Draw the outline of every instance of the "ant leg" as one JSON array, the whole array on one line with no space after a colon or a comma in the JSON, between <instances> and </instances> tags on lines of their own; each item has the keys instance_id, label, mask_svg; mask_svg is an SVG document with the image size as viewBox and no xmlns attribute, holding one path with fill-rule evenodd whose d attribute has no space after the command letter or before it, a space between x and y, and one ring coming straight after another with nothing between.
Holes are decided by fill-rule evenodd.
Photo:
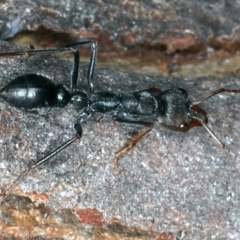
<instances>
[{"instance_id":1,"label":"ant leg","mask_svg":"<svg viewBox=\"0 0 240 240\"><path fill-rule=\"evenodd\" d=\"M76 132L76 135L72 138L68 140L60 146L56 148L56 149L49 153L45 156L36 162L30 165L27 170L20 175L10 186L2 195L0 198L0 202L10 194L14 187L22 181L31 170L38 167L43 164L56 155L64 149L70 145L74 142L82 137L82 128L80 124L79 123L75 123L74 128Z\"/></svg>"},{"instance_id":2,"label":"ant leg","mask_svg":"<svg viewBox=\"0 0 240 240\"><path fill-rule=\"evenodd\" d=\"M92 40L84 39L80 41L73 44L69 44L65 46L60 48L44 49L31 49L23 51L2 52L0 52L0 57L4 57L19 56L23 56L27 55L29 56L38 55L57 54L72 52L73 51L79 47L83 45L89 44L95 42Z\"/></svg>"},{"instance_id":3,"label":"ant leg","mask_svg":"<svg viewBox=\"0 0 240 240\"><path fill-rule=\"evenodd\" d=\"M88 83L90 91L93 92L93 75L96 56L97 49L97 45L95 41L88 39L84 39L76 43L70 44L60 48L46 49L31 49L24 51L2 52L0 52L0 57L21 56L25 56L26 61L30 56L37 55L58 54L59 54L71 52L74 54L74 62L71 74L70 83L72 92L76 89L76 85L78 77L79 61L79 53L78 48L83 45L90 44L91 44L91 59L89 64L88 75Z\"/></svg>"},{"instance_id":4,"label":"ant leg","mask_svg":"<svg viewBox=\"0 0 240 240\"><path fill-rule=\"evenodd\" d=\"M206 96L201 99L198 100L190 103L193 105L196 105L212 97L213 96L223 92L236 93L240 93L240 90L231 89L221 88L219 89L218 89L210 93Z\"/></svg>"},{"instance_id":5,"label":"ant leg","mask_svg":"<svg viewBox=\"0 0 240 240\"><path fill-rule=\"evenodd\" d=\"M79 50L77 49L72 51L74 56L74 60L73 67L71 72L70 83L71 92L74 92L76 90L76 86L78 77L79 63L80 59Z\"/></svg>"},{"instance_id":6,"label":"ant leg","mask_svg":"<svg viewBox=\"0 0 240 240\"><path fill-rule=\"evenodd\" d=\"M89 92L92 93L94 92L94 77L93 79L95 65L96 61L97 51L97 43L92 40L86 40L82 42L82 44L91 44L91 55L88 69L88 73L87 77ZM76 88L76 86L78 75L79 61L80 55L79 57L79 52L77 48L74 48L72 51L74 55L74 61L73 68L71 74L71 78L70 80L72 93ZM79 45L80 43L78 42L79 43L67 45L66 47L75 47L75 45Z\"/></svg>"},{"instance_id":7,"label":"ant leg","mask_svg":"<svg viewBox=\"0 0 240 240\"><path fill-rule=\"evenodd\" d=\"M91 44L91 57L88 70L88 83L89 89L93 89L93 75L95 62L96 56L96 43L95 41L86 39L76 43L66 45L65 47L73 50L71 50L74 55L74 60L73 67L71 72L70 85L72 93L75 89L76 91L76 85L77 83L79 66L80 58L78 47L81 45Z\"/></svg>"},{"instance_id":8,"label":"ant leg","mask_svg":"<svg viewBox=\"0 0 240 240\"><path fill-rule=\"evenodd\" d=\"M86 108L87 109L82 109L79 113L77 117L77 122L80 122L81 123L88 120L92 115L93 114L90 109Z\"/></svg>"},{"instance_id":9,"label":"ant leg","mask_svg":"<svg viewBox=\"0 0 240 240\"><path fill-rule=\"evenodd\" d=\"M134 148L138 142L140 142L143 137L149 132L151 131L154 125L154 124L150 122L136 121L127 120L116 117L114 120L119 122L131 124L137 124L142 125L147 127L149 127L140 134L136 137L132 139L132 138L129 139L130 141L129 145L124 148L115 154L114 163L114 167L119 173L118 164L118 163L123 154L127 153L128 152Z\"/></svg>"},{"instance_id":10,"label":"ant leg","mask_svg":"<svg viewBox=\"0 0 240 240\"><path fill-rule=\"evenodd\" d=\"M193 119L200 123L208 132L210 134L220 147L224 149L229 153L235 158L238 156L230 150L232 149L229 148L221 141L219 139L208 126L206 122L201 119L197 117L193 116Z\"/></svg>"},{"instance_id":11,"label":"ant leg","mask_svg":"<svg viewBox=\"0 0 240 240\"><path fill-rule=\"evenodd\" d=\"M89 92L92 93L94 92L94 81L93 77L95 65L97 53L97 44L94 42L92 42L91 45L91 56L88 69L88 82Z\"/></svg>"}]
</instances>

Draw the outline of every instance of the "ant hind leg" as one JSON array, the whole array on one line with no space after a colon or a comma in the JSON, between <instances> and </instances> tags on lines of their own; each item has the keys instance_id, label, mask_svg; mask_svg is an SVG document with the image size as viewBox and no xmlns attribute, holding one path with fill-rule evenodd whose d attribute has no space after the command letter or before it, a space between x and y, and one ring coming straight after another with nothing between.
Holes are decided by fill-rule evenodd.
<instances>
[{"instance_id":1,"label":"ant hind leg","mask_svg":"<svg viewBox=\"0 0 240 240\"><path fill-rule=\"evenodd\" d=\"M75 132L76 132L74 136L52 151L36 162L28 166L28 168L20 175L18 177L10 186L7 190L3 190L1 191L0 202L10 194L16 185L18 185L29 173L32 169L36 168L50 160L51 158L55 156L60 152L69 146L74 142L77 140L80 140L82 136L82 129L81 124L76 122L74 126Z\"/></svg>"}]
</instances>

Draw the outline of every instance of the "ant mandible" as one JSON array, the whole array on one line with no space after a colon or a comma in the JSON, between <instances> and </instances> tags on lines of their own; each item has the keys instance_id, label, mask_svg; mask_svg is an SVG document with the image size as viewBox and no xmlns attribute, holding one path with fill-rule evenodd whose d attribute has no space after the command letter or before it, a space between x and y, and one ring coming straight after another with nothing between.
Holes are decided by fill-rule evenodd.
<instances>
[{"instance_id":1,"label":"ant mandible","mask_svg":"<svg viewBox=\"0 0 240 240\"><path fill-rule=\"evenodd\" d=\"M131 140L129 145L116 154L114 162L116 168L118 168L118 161L121 156L131 150L154 126L153 122L148 121L149 118L159 121L161 125L175 131L185 132L194 127L203 126L220 146L235 157L236 156L213 132L207 125L208 121L207 115L205 111L197 105L211 97L223 92L236 93L240 93L240 90L221 88L208 94L201 99L193 102L189 102L187 91L181 88L173 88L162 91L156 87L128 93L94 92L94 81L93 77L97 51L97 44L91 40L83 40L77 43L68 45L63 48L53 49L31 50L16 52L6 52L0 53L0 57L23 55L28 58L33 55L70 52L74 53L74 62L71 74L70 83L70 92L64 85L57 85L48 78L35 74L30 74L18 77L0 90L0 97L15 107L29 110L44 107L48 108L55 107L64 107L68 104L76 105L79 111L74 128L76 132L75 136L33 164L23 173L19 176L5 192L2 197L6 197L19 182L33 169L41 165L70 145L74 142L82 137L82 130L81 123L89 119L95 113L101 113L109 115L116 121L135 125L138 124L148 128ZM78 77L79 59L79 54L78 47L87 44L91 44L91 57L88 69L88 91L78 90L76 87Z\"/></svg>"}]
</instances>

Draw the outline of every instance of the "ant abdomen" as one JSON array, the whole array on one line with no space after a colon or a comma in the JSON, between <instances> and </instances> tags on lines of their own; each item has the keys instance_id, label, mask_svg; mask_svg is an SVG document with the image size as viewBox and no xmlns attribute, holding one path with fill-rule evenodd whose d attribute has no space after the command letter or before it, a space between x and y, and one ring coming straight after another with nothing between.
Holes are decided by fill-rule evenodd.
<instances>
[{"instance_id":1,"label":"ant abdomen","mask_svg":"<svg viewBox=\"0 0 240 240\"><path fill-rule=\"evenodd\" d=\"M70 94L63 85L57 85L53 82L45 77L35 74L29 74L22 76L18 77L12 81L7 85L0 90L0 97L12 105L18 108L29 109L45 107L62 107L68 104L70 100Z\"/></svg>"}]
</instances>

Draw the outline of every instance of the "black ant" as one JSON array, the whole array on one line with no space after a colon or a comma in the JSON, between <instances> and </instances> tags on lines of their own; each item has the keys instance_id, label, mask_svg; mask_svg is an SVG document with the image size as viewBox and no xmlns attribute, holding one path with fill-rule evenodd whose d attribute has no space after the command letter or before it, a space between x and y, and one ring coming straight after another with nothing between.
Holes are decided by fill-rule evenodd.
<instances>
[{"instance_id":1,"label":"black ant","mask_svg":"<svg viewBox=\"0 0 240 240\"><path fill-rule=\"evenodd\" d=\"M50 153L33 164L22 174L13 183L5 192L2 198L6 197L19 182L34 168L36 168L82 137L82 130L81 123L89 119L95 113L101 113L109 115L116 121L135 125L138 124L148 128L132 140L129 145L115 155L114 163L116 168L118 167L118 161L121 156L130 150L153 128L154 124L148 120L150 118L159 121L163 126L176 131L185 132L194 127L203 126L221 147L236 157L236 155L222 142L217 137L207 125L208 121L207 115L205 111L197 105L202 102L213 96L223 92L236 93L240 93L240 90L229 89L221 88L208 94L201 99L194 102L190 102L186 90L179 88L173 88L162 91L157 88L150 88L139 91L127 93L94 92L94 81L93 77L97 51L97 46L95 42L91 40L85 40L74 44L69 45L63 48L55 49L31 50L16 52L10 52L0 53L0 56L12 56L23 55L27 57L34 55L54 53L72 52L74 55L74 62L70 80L70 92L62 85L55 85L55 83L45 77L34 74L30 74L18 77L0 90L0 97L16 107L28 110L43 107L49 108L54 107L63 107L70 103L78 107L79 111L74 128L76 132L75 136L67 141ZM92 51L88 71L88 91L78 90L76 87L78 77L79 55L78 47L84 44L91 44Z\"/></svg>"}]
</instances>

